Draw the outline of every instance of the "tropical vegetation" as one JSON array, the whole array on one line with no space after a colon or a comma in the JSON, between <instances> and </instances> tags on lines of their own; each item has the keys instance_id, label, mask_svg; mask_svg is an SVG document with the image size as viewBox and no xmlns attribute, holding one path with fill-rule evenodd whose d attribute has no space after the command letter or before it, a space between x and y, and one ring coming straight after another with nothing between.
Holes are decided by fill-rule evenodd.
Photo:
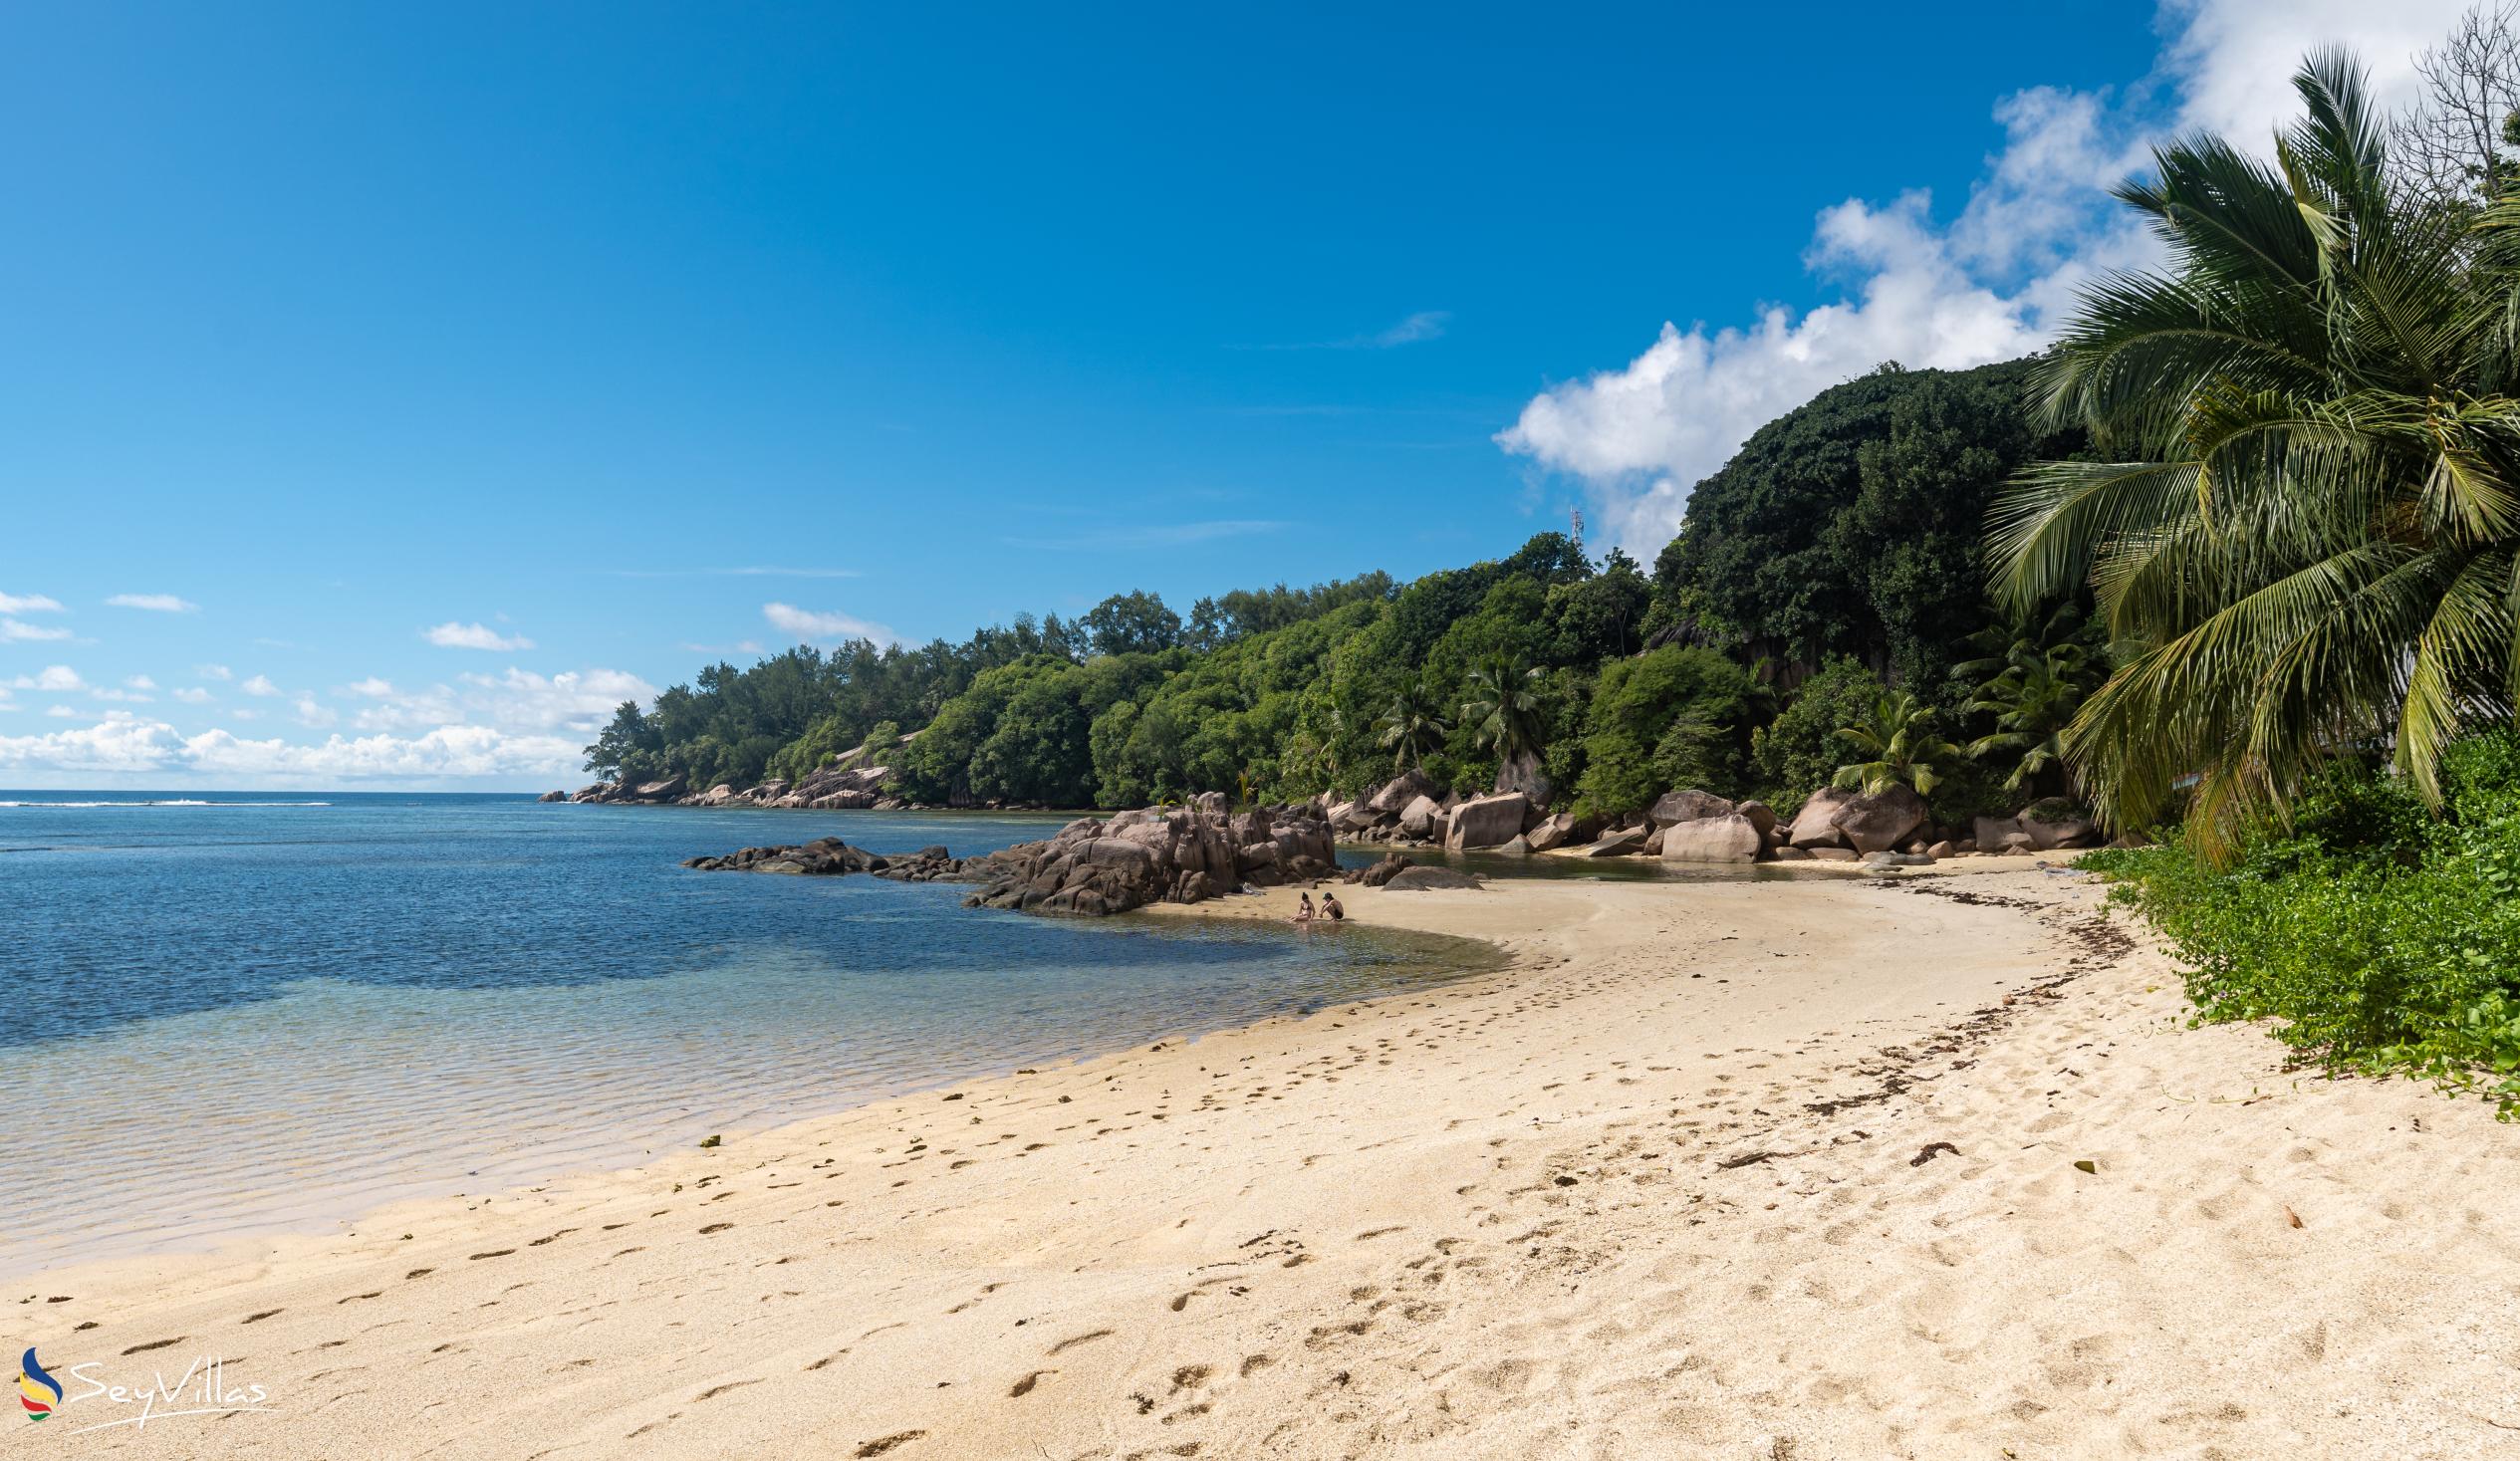
<instances>
[{"instance_id":1,"label":"tropical vegetation","mask_svg":"<svg viewBox=\"0 0 2520 1461\"><path fill-rule=\"evenodd\" d=\"M2303 1058L2332 1070L2414 1075L2520 1101L2520 750L2511 725L2520 676L2520 402L2511 394L2520 339L2520 176L2490 139L2480 154L2392 159L2392 139L2439 139L2460 129L2378 115L2350 57L2314 54L2294 81L2305 115L2278 137L2271 164L2213 135L2181 139L2118 194L2148 217L2169 251L2169 269L2100 286L2039 369L2042 421L2083 425L2094 454L2032 469L1998 501L1993 518L1997 592L2019 609L2070 584L2090 584L2118 653L2111 673L2057 731L2055 712L2027 713L2041 667L2021 657L1984 703L2016 702L2007 734L2052 744L2105 815L2123 827L2179 819L2183 838L2086 857L2174 941L2200 1019L2269 1019ZM2520 98L2520 75L2485 79L2484 94ZM2480 137L2520 137L2509 112ZM2468 24L2507 27L2503 10Z\"/></svg>"},{"instance_id":2,"label":"tropical vegetation","mask_svg":"<svg viewBox=\"0 0 2520 1461\"><path fill-rule=\"evenodd\" d=\"M1149 592L1117 594L1075 620L1021 615L954 644L800 646L743 669L719 662L645 706L624 704L587 755L604 775L737 783L804 776L863 745L911 801L1118 807L1220 791L1247 801L1353 795L1412 767L1454 792L1544 784L1580 812L1628 816L1676 786L1759 797L1788 815L1817 787L1912 788L1943 824L2035 800L2081 799L2115 832L2159 834L2163 846L2093 855L2196 966L2189 988L2204 1018L2274 1018L2303 1055L2337 1069L2406 1071L2520 1096L2520 75L2467 75L2476 65L2520 70L2520 39L2425 57L2428 102L2394 119L2378 113L2350 57L2314 54L2294 81L2304 112L2264 155L2212 134L2180 137L2116 192L2160 238L2164 267L2099 280L2041 357L1961 371L1881 366L1768 423L1693 491L1678 531L1650 566L1544 532L1506 556L1401 582L1385 575L1199 599L1185 619Z\"/></svg>"}]
</instances>

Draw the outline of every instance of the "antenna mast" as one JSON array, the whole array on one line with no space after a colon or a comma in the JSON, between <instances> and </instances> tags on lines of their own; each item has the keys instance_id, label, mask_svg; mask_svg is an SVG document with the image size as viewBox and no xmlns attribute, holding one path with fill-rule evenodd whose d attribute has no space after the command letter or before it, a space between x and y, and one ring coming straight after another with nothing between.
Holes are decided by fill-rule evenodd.
<instances>
[{"instance_id":1,"label":"antenna mast","mask_svg":"<svg viewBox=\"0 0 2520 1461\"><path fill-rule=\"evenodd\" d=\"M1580 507L1571 508L1572 535L1579 557L1583 552L1584 538L1586 525L1584 515Z\"/></svg>"}]
</instances>

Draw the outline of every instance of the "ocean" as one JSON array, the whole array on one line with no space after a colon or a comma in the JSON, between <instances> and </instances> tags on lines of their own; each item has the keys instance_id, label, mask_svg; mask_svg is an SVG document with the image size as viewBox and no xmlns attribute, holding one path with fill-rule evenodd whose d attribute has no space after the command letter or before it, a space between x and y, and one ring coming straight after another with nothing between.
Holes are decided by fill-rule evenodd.
<instances>
[{"instance_id":1,"label":"ocean","mask_svg":"<svg viewBox=\"0 0 2520 1461\"><path fill-rule=\"evenodd\" d=\"M1061 817L580 807L505 795L0 792L0 1115L11 1158L0 1166L0 1276L131 1253L204 1247L242 1234L324 1228L401 1197L508 1190L571 1171L623 1167L697 1141L902 1093L1450 979L1494 965L1486 946L1385 930L1141 918L1079 922L960 907L963 885L686 871L682 857L829 835L882 852L940 844L962 856L1049 835Z\"/></svg>"}]
</instances>

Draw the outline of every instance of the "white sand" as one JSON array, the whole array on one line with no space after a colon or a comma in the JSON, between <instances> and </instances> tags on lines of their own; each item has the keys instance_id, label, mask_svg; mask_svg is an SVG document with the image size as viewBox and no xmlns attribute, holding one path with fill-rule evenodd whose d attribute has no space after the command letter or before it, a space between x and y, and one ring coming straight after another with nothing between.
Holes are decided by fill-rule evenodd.
<instances>
[{"instance_id":1,"label":"white sand","mask_svg":"<svg viewBox=\"0 0 2520 1461\"><path fill-rule=\"evenodd\" d=\"M124 1383L218 1352L230 1384L264 1384L277 1411L67 1434L117 1411L90 1399L40 1427L8 1423L20 1454L295 1457L2520 1457L2520 1129L2407 1083L2333 1083L2281 1073L2279 1046L2245 1027L2189 1031L2166 963L2096 917L2099 888L2030 870L1938 875L1889 887L1834 876L1755 884L1521 882L1472 893L1353 893L1356 918L1498 938L1517 967L1462 985L918 1096L751 1136L639 1170L485 1201L416 1203L335 1236L29 1280L15 1335L57 1372L90 1360ZM1192 913L1283 912L1284 893Z\"/></svg>"}]
</instances>

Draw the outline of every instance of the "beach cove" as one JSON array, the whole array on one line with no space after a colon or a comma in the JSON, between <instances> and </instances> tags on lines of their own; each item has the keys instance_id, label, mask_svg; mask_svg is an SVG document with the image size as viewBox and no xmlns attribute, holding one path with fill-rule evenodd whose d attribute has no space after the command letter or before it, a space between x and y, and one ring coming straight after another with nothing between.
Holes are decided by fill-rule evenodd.
<instances>
[{"instance_id":1,"label":"beach cove","mask_svg":"<svg viewBox=\"0 0 2520 1461\"><path fill-rule=\"evenodd\" d=\"M2187 1030L2174 970L2090 882L2005 859L1886 881L1827 876L1729 884L1536 879L1470 892L1354 892L1355 919L1492 939L1512 966L1464 982L910 1096L686 1151L631 1171L375 1212L355 1232L54 1271L30 1282L19 1330L50 1363L118 1378L202 1353L270 1393L270 1410L69 1436L68 1454L553 1456L1404 1456L2487 1455L2520 1452L2520 1381L2507 1323L2520 1273L2520 1150L2487 1108L2402 1083L2331 1082L2285 1073L2280 1047L2246 1026ZM1148 917L1283 917L1295 894L1282 889ZM90 1423L103 1400L67 1407L54 1431Z\"/></svg>"}]
</instances>

